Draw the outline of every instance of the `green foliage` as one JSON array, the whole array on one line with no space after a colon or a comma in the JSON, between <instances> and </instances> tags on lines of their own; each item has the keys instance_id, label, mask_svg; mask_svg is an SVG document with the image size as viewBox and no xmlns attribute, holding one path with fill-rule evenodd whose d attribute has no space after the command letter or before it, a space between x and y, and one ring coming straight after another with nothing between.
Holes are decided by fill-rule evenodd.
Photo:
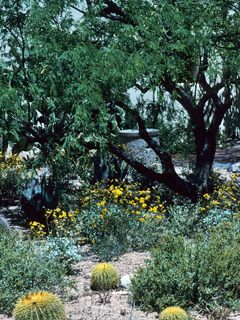
<instances>
[{"instance_id":1,"label":"green foliage","mask_svg":"<svg viewBox=\"0 0 240 320\"><path fill-rule=\"evenodd\" d=\"M175 124L170 121L168 123L165 119L160 121L158 126L160 135L160 140L164 149L171 154L175 154L178 153L186 156L192 153L195 153L196 149L194 138L191 126L186 126L186 116L179 114L178 115L178 120Z\"/></svg>"},{"instance_id":2,"label":"green foliage","mask_svg":"<svg viewBox=\"0 0 240 320\"><path fill-rule=\"evenodd\" d=\"M178 307L168 307L161 312L160 316L160 320L187 320L188 318L187 314L182 308Z\"/></svg>"},{"instance_id":3,"label":"green foliage","mask_svg":"<svg viewBox=\"0 0 240 320\"><path fill-rule=\"evenodd\" d=\"M114 156L105 155L105 156L99 153L97 153L92 157L93 163L93 171L89 180L91 184L100 183L101 183L102 187L102 188L106 188L107 185L111 185L113 183L123 182L126 177L128 173L128 166L123 160L118 158Z\"/></svg>"},{"instance_id":4,"label":"green foliage","mask_svg":"<svg viewBox=\"0 0 240 320\"><path fill-rule=\"evenodd\" d=\"M17 303L14 309L14 320L24 320L28 319L37 320L66 320L67 318L64 306L60 299L55 295L51 293L43 291L37 292L37 291L33 293L29 293L21 298Z\"/></svg>"},{"instance_id":5,"label":"green foliage","mask_svg":"<svg viewBox=\"0 0 240 320\"><path fill-rule=\"evenodd\" d=\"M108 263L104 262L99 264L94 267L91 273L91 286L93 290L105 291L116 288L118 286L119 282L119 278L118 273L115 267Z\"/></svg>"},{"instance_id":6,"label":"green foliage","mask_svg":"<svg viewBox=\"0 0 240 320\"><path fill-rule=\"evenodd\" d=\"M122 233L118 231L118 233L117 234L112 232L112 234L103 235L103 237L102 238L98 238L93 244L93 250L98 254L98 258L102 261L111 261L118 258L121 255L125 253L129 250L130 250L129 242L127 238L126 230L125 229ZM124 223L122 227L124 228Z\"/></svg>"},{"instance_id":7,"label":"green foliage","mask_svg":"<svg viewBox=\"0 0 240 320\"><path fill-rule=\"evenodd\" d=\"M101 259L105 260L104 257L108 260L113 258L114 254L117 256L124 251L135 249L140 251L148 249L153 245L160 235L162 214L164 208L159 197L153 197L151 200L150 190L137 190L137 185L131 185L121 184L117 186L112 185L106 189L101 189L101 183L87 190L77 202L81 206L74 215L76 225L80 226L79 231L81 238L91 241L94 245L94 249L100 254ZM116 249L113 247L113 243L119 243ZM109 241L110 237L113 242Z\"/></svg>"},{"instance_id":8,"label":"green foliage","mask_svg":"<svg viewBox=\"0 0 240 320\"><path fill-rule=\"evenodd\" d=\"M224 209L213 208L202 211L199 204L194 205L188 204L183 205L174 205L169 207L166 216L164 223L165 230L175 235L175 236L180 235L190 237L201 231L204 232L209 232L213 226L215 227L222 222L232 222L233 220L234 212Z\"/></svg>"},{"instance_id":9,"label":"green foliage","mask_svg":"<svg viewBox=\"0 0 240 320\"><path fill-rule=\"evenodd\" d=\"M91 242L95 251L99 254L99 258L103 261L110 261L121 254L130 250L144 251L152 247L161 236L162 228L162 219L163 215L166 210L158 195L151 195L150 190L138 190L137 185L128 185L124 183L116 186L112 184L109 188L102 189L100 184L81 189L80 196L78 192L73 195L66 197L64 201L55 210L46 210L47 216L51 217L50 226L41 224L35 221L29 224L32 231L32 236L42 240L46 237L57 238L63 239L68 238L74 243L78 242L81 243Z\"/></svg>"},{"instance_id":10,"label":"green foliage","mask_svg":"<svg viewBox=\"0 0 240 320\"><path fill-rule=\"evenodd\" d=\"M203 307L207 305L212 307L217 305L233 309L238 308L240 295L239 284L239 261L238 256L240 255L238 226L228 222L220 225L207 236L203 234L197 235L195 239L190 241L180 236L175 237L172 235L165 236L158 247L152 250L152 258L147 261L146 268L140 268L132 280L132 290L134 298L137 302L146 311L160 311L171 305L176 305L187 309L192 308L196 305Z\"/></svg>"},{"instance_id":11,"label":"green foliage","mask_svg":"<svg viewBox=\"0 0 240 320\"><path fill-rule=\"evenodd\" d=\"M59 258L53 255L52 259L49 259L50 251L48 251L48 257L39 254L39 250L34 241L23 241L17 233L8 231L0 233L0 311L2 314L11 315L16 301L23 295L33 290L49 290L53 292L60 292L61 288L69 286L73 286L73 282L67 279L66 278L67 270L64 262L60 263Z\"/></svg>"},{"instance_id":12,"label":"green foliage","mask_svg":"<svg viewBox=\"0 0 240 320\"><path fill-rule=\"evenodd\" d=\"M59 237L51 238L47 237L46 240L43 240L39 242L41 243L36 242L36 248L38 248L39 255L42 259L46 261L57 260L59 264L63 264L66 268L68 274L72 274L73 272L73 265L80 261L81 261L82 257L79 251L79 247L74 243L73 239L64 237L57 238Z\"/></svg>"},{"instance_id":13,"label":"green foliage","mask_svg":"<svg viewBox=\"0 0 240 320\"><path fill-rule=\"evenodd\" d=\"M49 163L56 169L54 173L60 179L68 175L66 166L53 165L52 155L58 147L71 157L85 164L88 158L88 150L94 148L105 151L119 131L119 123L125 111L126 119L125 125L135 125L134 121L139 120L135 113L140 107L132 104L126 93L133 88L142 92L153 91L155 96L143 108L143 122L160 128L162 141L161 146L171 153L180 152L185 153L195 151L195 142L200 154L208 137L212 142L224 115L216 105L216 100L224 106L221 110L230 112L231 98L238 89L235 85L238 81L240 70L240 60L238 52L238 12L233 1L220 1L212 0L209 5L204 2L196 3L191 0L176 2L162 1L158 4L142 0L118 1L113 6L107 1L80 1L85 9L78 21L74 21L72 11L79 3L74 0L64 2L19 0L11 4L6 0L2 0L0 11L0 40L1 44L0 75L0 136L4 152L8 143L12 145L14 152L38 147L41 151L33 161L36 165L39 159L50 167ZM211 161L210 157L204 155L198 163ZM178 117L180 108L187 110L183 117ZM173 100L179 100L178 109L174 107ZM211 126L210 118L219 120ZM196 200L197 191L189 197ZM211 144L210 155L214 150L214 144ZM207 182L199 181L199 188Z\"/></svg>"},{"instance_id":14,"label":"green foliage","mask_svg":"<svg viewBox=\"0 0 240 320\"><path fill-rule=\"evenodd\" d=\"M15 155L6 157L0 152L0 207L6 205L13 204L15 200L19 200L21 196L24 185L26 181L26 173L24 172L25 166L22 160Z\"/></svg>"}]
</instances>

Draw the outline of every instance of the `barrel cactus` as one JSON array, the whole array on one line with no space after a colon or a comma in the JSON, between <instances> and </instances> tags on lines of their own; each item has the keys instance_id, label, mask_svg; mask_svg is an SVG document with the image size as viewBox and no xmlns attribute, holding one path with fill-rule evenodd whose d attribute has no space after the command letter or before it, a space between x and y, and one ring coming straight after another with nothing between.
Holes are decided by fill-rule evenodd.
<instances>
[{"instance_id":1,"label":"barrel cactus","mask_svg":"<svg viewBox=\"0 0 240 320\"><path fill-rule=\"evenodd\" d=\"M163 310L160 315L160 320L187 320L188 318L187 314L182 308L178 307L172 307L174 306L170 307L169 307Z\"/></svg>"},{"instance_id":2,"label":"barrel cactus","mask_svg":"<svg viewBox=\"0 0 240 320\"><path fill-rule=\"evenodd\" d=\"M91 273L91 286L93 290L109 290L115 288L119 283L119 278L118 273L114 266L110 265L112 264L107 263L103 262L105 263L100 263L94 267Z\"/></svg>"},{"instance_id":3,"label":"barrel cactus","mask_svg":"<svg viewBox=\"0 0 240 320\"><path fill-rule=\"evenodd\" d=\"M14 309L13 315L15 320L25 320L29 319L34 320L67 320L65 309L63 304L57 296L53 294L48 292L43 291L39 292L29 293L18 300L18 301Z\"/></svg>"}]
</instances>

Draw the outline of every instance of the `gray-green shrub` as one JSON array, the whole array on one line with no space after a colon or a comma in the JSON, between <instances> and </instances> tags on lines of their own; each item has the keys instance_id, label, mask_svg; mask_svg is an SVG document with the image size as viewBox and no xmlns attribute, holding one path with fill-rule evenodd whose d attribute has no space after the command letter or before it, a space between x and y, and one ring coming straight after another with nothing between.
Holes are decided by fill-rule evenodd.
<instances>
[{"instance_id":1,"label":"gray-green shrub","mask_svg":"<svg viewBox=\"0 0 240 320\"><path fill-rule=\"evenodd\" d=\"M0 234L0 313L2 314L11 315L12 311L17 300L23 295L34 290L45 290L53 292L59 292L60 288L73 285L73 283L66 279L67 270L65 264L60 262L57 257L48 260L42 259L39 253L36 249L36 244L32 241L23 241L17 233L7 231Z\"/></svg>"},{"instance_id":2,"label":"gray-green shrub","mask_svg":"<svg viewBox=\"0 0 240 320\"><path fill-rule=\"evenodd\" d=\"M160 311L169 306L176 305L188 309L192 308L197 305L202 307L214 305L218 305L233 309L239 308L240 290L240 236L238 232L239 227L229 222L220 225L210 233L209 237L203 234L198 235L194 240L188 241L181 236L168 235L163 238L160 245L151 251L152 258L146 262L146 268L140 268L132 280L132 291L135 301L146 311Z\"/></svg>"},{"instance_id":3,"label":"gray-green shrub","mask_svg":"<svg viewBox=\"0 0 240 320\"><path fill-rule=\"evenodd\" d=\"M218 227L216 226L225 221L226 222L231 222L235 213L229 210L227 210L216 208L209 209L204 212L199 209L200 205L184 204L186 205L174 205L168 208L168 215L164 222L165 231L170 232L176 236L181 235L189 237L194 236L194 234L199 233L199 231L208 232L210 231L212 227Z\"/></svg>"},{"instance_id":4,"label":"gray-green shrub","mask_svg":"<svg viewBox=\"0 0 240 320\"><path fill-rule=\"evenodd\" d=\"M70 238L62 237L60 238L57 237L53 238L46 238L46 241L36 242L36 247L38 251L39 255L40 258L45 261L56 260L58 260L60 263L65 265L67 269L68 274L71 274L73 270L72 266L81 260L82 257L77 246L75 245L74 240Z\"/></svg>"}]
</instances>

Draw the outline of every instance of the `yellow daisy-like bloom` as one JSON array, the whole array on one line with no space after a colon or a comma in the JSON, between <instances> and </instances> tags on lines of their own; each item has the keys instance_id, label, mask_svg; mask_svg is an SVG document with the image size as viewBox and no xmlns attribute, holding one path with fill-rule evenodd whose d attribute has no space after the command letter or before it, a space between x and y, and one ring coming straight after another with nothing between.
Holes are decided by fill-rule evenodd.
<instances>
[{"instance_id":1,"label":"yellow daisy-like bloom","mask_svg":"<svg viewBox=\"0 0 240 320\"><path fill-rule=\"evenodd\" d=\"M210 195L207 193L203 195L204 198L209 199L210 199Z\"/></svg>"},{"instance_id":2,"label":"yellow daisy-like bloom","mask_svg":"<svg viewBox=\"0 0 240 320\"><path fill-rule=\"evenodd\" d=\"M105 207L102 211L103 215L106 215L108 211Z\"/></svg>"},{"instance_id":3,"label":"yellow daisy-like bloom","mask_svg":"<svg viewBox=\"0 0 240 320\"><path fill-rule=\"evenodd\" d=\"M112 192L115 196L116 197L117 197L122 194L122 191L118 189L114 189L116 190L112 190Z\"/></svg>"},{"instance_id":4,"label":"yellow daisy-like bloom","mask_svg":"<svg viewBox=\"0 0 240 320\"><path fill-rule=\"evenodd\" d=\"M157 212L158 208L159 207L155 206L153 207L152 207L147 211L151 212L154 211L152 212Z\"/></svg>"}]
</instances>

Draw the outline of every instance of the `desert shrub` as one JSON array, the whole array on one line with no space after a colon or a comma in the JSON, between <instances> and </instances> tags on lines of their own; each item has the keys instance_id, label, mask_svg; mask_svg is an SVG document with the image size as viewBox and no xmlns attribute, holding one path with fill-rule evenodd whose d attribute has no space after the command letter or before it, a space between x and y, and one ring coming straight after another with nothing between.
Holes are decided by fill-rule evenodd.
<instances>
[{"instance_id":1,"label":"desert shrub","mask_svg":"<svg viewBox=\"0 0 240 320\"><path fill-rule=\"evenodd\" d=\"M15 200L19 199L26 180L26 174L24 173L25 167L24 162L15 155L13 156L4 157L0 151L0 207L14 203Z\"/></svg>"},{"instance_id":2,"label":"desert shrub","mask_svg":"<svg viewBox=\"0 0 240 320\"><path fill-rule=\"evenodd\" d=\"M82 256L81 255L78 247L73 240L74 239L64 237L60 238L56 237L55 238L51 238L47 237L45 241L37 242L36 243L36 248L38 248L39 256L42 260L47 261L52 260L56 260L61 264L65 265L67 269L68 274L72 273L73 269L72 266L78 262L81 261Z\"/></svg>"},{"instance_id":3,"label":"desert shrub","mask_svg":"<svg viewBox=\"0 0 240 320\"><path fill-rule=\"evenodd\" d=\"M90 240L94 245L94 249L98 248L97 252L104 252L105 257L109 259L112 254L110 251L114 251L120 254L130 249L141 250L147 249L155 243L157 235L161 226L160 220L149 212L132 206L131 205L122 207L117 204L104 204L104 206L98 205L100 203L96 203L80 212L76 219L79 221L80 227L80 235ZM115 250L113 243L118 243ZM109 237L113 240L111 244Z\"/></svg>"},{"instance_id":4,"label":"desert shrub","mask_svg":"<svg viewBox=\"0 0 240 320\"><path fill-rule=\"evenodd\" d=\"M161 222L157 221L158 219L155 218L153 219L150 218L144 222L136 220L132 220L131 225L125 222L127 220L122 220L115 229L113 228L108 232L103 235L103 237L96 239L93 244L93 250L98 254L100 261L111 261L117 258L122 254L132 251L143 251L148 250L158 243L162 236L162 229Z\"/></svg>"},{"instance_id":5,"label":"desert shrub","mask_svg":"<svg viewBox=\"0 0 240 320\"><path fill-rule=\"evenodd\" d=\"M135 301L146 311L160 311L169 306L176 305L188 309L192 308L196 305L203 307L217 305L229 308L233 310L239 307L240 290L240 263L239 259L240 249L239 245L240 237L238 231L239 227L231 223L227 222L212 230L209 236L202 234L198 235L194 240L188 241L181 236L166 235L163 239L160 245L151 251L152 257L146 263L146 268L141 267L132 280L132 291Z\"/></svg>"},{"instance_id":6,"label":"desert shrub","mask_svg":"<svg viewBox=\"0 0 240 320\"><path fill-rule=\"evenodd\" d=\"M47 214L53 217L52 224L50 232L46 231L47 227L36 222L31 223L31 228L35 237L45 238L45 236L58 237L69 237L79 241L80 243L87 242L94 244L94 248L99 254L101 259L110 260L122 253L130 249L145 250L153 245L158 237L165 208L159 196L152 198L150 190L137 190L136 186L131 186L122 184L117 186L113 185L106 189L101 189L101 183L83 191L80 198L77 194L74 198L68 200L68 204L63 204L53 210L46 210ZM115 250L113 243L119 244ZM110 237L113 241L108 241Z\"/></svg>"},{"instance_id":7,"label":"desert shrub","mask_svg":"<svg viewBox=\"0 0 240 320\"><path fill-rule=\"evenodd\" d=\"M0 313L8 315L11 315L16 301L23 295L33 290L48 290L52 292L60 292L61 288L68 286L73 286L72 282L66 279L67 270L65 264L60 262L58 257L54 257L51 259L45 259L43 255L39 254L39 250L34 241L23 241L17 233L7 231L0 234ZM51 255L51 251L46 254Z\"/></svg>"},{"instance_id":8,"label":"desert shrub","mask_svg":"<svg viewBox=\"0 0 240 320\"><path fill-rule=\"evenodd\" d=\"M226 209L210 208L206 211L201 211L201 207L199 204L195 205L191 204L180 205L182 206L176 205L170 206L164 222L164 227L165 231L170 232L176 236L178 235L182 235L186 237L191 237L200 231L207 232L213 227L215 227L224 221L229 222L233 221L234 213Z\"/></svg>"},{"instance_id":9,"label":"desert shrub","mask_svg":"<svg viewBox=\"0 0 240 320\"><path fill-rule=\"evenodd\" d=\"M208 193L204 194L201 200L201 208L200 208L203 213L208 210L213 208L222 209L228 210L234 212L237 217L240 212L240 182L239 184L240 173L231 175L229 180L225 180L216 176L211 178L214 180L212 182L214 189L213 193L209 194Z\"/></svg>"},{"instance_id":10,"label":"desert shrub","mask_svg":"<svg viewBox=\"0 0 240 320\"><path fill-rule=\"evenodd\" d=\"M118 258L120 255L125 253L129 249L129 245L127 241L127 238L121 237L121 238L115 235L116 234L111 234L109 235L104 235L102 239L98 239L94 244L93 242L93 248L94 252L98 254L99 260L102 262L108 262Z\"/></svg>"}]
</instances>

